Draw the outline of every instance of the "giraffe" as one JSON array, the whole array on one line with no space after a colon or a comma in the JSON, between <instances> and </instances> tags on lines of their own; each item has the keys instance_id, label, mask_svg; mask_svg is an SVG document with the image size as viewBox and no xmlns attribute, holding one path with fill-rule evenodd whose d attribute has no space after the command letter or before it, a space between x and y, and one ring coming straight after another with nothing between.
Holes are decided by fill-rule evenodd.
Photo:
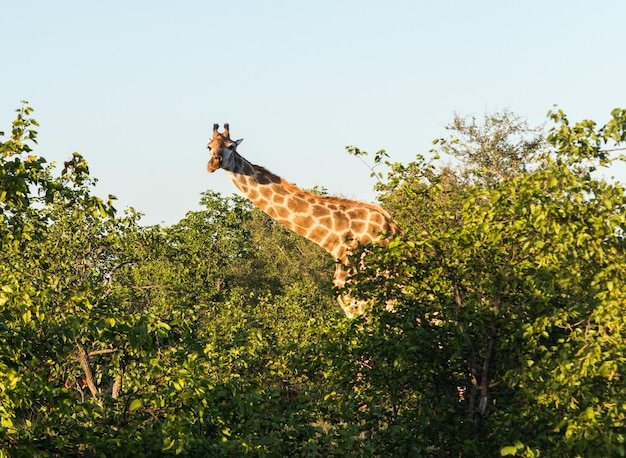
<instances>
[{"instance_id":1,"label":"giraffe","mask_svg":"<svg viewBox=\"0 0 626 458\"><path fill-rule=\"evenodd\" d=\"M213 136L208 143L210 157L207 167L210 174L220 168L224 170L236 186L249 200L270 217L282 225L321 246L333 257L336 263L334 278L334 285L339 288L343 288L352 268L348 256L359 243L367 243L375 241L384 241L384 237L402 233L400 229L387 212L377 205L336 197L316 195L299 188L264 168L249 162L235 151L243 139L230 140L229 124L224 124L224 131L220 133L218 124L213 125ZM338 301L346 316L350 318L363 313L367 302L355 300L345 295L339 295Z\"/></svg>"}]
</instances>

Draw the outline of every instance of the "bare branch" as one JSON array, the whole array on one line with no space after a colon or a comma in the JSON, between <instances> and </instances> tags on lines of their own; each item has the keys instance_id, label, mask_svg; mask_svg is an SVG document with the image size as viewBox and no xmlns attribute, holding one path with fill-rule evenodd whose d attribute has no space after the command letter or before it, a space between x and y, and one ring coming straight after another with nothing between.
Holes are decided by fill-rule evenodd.
<instances>
[{"instance_id":1,"label":"bare branch","mask_svg":"<svg viewBox=\"0 0 626 458\"><path fill-rule=\"evenodd\" d=\"M113 349L106 349L93 351L88 353L89 358L90 357L103 354L108 354L113 353L118 351L119 350L115 348Z\"/></svg>"},{"instance_id":2,"label":"bare branch","mask_svg":"<svg viewBox=\"0 0 626 458\"><path fill-rule=\"evenodd\" d=\"M93 379L93 375L88 362L89 355L81 345L77 343L78 352L77 353L77 358L82 368L85 375L85 380L90 391L93 397L97 399L98 391Z\"/></svg>"}]
</instances>

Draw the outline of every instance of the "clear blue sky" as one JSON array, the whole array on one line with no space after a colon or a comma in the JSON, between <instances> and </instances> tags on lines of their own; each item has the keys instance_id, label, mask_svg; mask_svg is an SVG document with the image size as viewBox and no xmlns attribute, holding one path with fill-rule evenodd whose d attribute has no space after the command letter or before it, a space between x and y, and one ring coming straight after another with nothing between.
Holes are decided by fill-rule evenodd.
<instances>
[{"instance_id":1,"label":"clear blue sky","mask_svg":"<svg viewBox=\"0 0 626 458\"><path fill-rule=\"evenodd\" d=\"M396 161L409 162L418 153L428 153L433 139L445 135L444 127L455 114L479 115L508 108L535 124L543 123L547 111L557 104L574 120L589 118L603 124L614 107L626 107L626 2L621 0L483 1L281 1L151 1L116 0L103 2L30 0L5 2L1 12L3 69L0 78L0 130L8 130L16 108L24 98L35 108L35 118L41 123L38 154L62 164L76 150L87 158L93 175L98 178L97 195L117 194L119 210L131 206L147 215L142 222L174 224L190 210L197 210L200 192L210 189L227 195L237 191L222 171L208 175L206 144L213 122L230 122L232 137L246 139L239 149L242 155L303 187L324 186L332 193L368 201L376 199L367 167L343 150L349 144L371 152L384 148Z\"/></svg>"}]
</instances>

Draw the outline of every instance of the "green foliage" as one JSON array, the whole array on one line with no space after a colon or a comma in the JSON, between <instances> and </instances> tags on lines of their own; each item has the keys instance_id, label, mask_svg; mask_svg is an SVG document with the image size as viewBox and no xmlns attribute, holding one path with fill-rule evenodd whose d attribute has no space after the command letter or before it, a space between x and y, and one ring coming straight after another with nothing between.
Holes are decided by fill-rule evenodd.
<instances>
[{"instance_id":1,"label":"green foliage","mask_svg":"<svg viewBox=\"0 0 626 458\"><path fill-rule=\"evenodd\" d=\"M22 106L10 140L2 144L2 175L0 299L0 452L11 456L116 455L160 456L164 454L235 456L285 452L297 448L306 456L325 447L323 434L305 407L309 397L300 385L306 383L289 362L297 351L294 341L311 320L336 313L328 279L321 280L327 260L284 232L279 232L243 200L206 193L203 197L204 211L192 213L171 228L137 226L138 214L117 215L111 202L92 196L88 165L78 153L65 163L59 176L32 154L36 132L28 129L38 124L29 117L32 109ZM285 261L263 258L262 238L282 247ZM298 281L285 282L284 264L301 273ZM286 329L277 318L294 323Z\"/></svg>"},{"instance_id":2,"label":"green foliage","mask_svg":"<svg viewBox=\"0 0 626 458\"><path fill-rule=\"evenodd\" d=\"M532 163L496 180L462 180L464 170L458 176L449 168L438 170L421 158L406 166L395 164L387 182L379 186L386 191L383 199L407 231L405 239L361 253L368 268L356 275L352 290L380 305L394 299L394 313L375 306L360 326L349 354L358 355L359 370L347 383L367 397L363 402L378 400L382 412L368 409L377 422L384 418L385 435L397 430L416 439L406 442L381 438L377 450L406 455L416 452L409 447L420 441L419 449L441 455L488 455L501 448L503 455L546 456L623 456L626 430L625 351L624 303L626 199L622 185L595 178L593 171L612 162L606 148L624 140L624 110L615 110L609 123L598 130L589 120L571 126L562 111L549 114L555 125L548 133L544 150L531 152ZM479 150L457 151L471 171L483 165ZM459 123L458 129L474 138L476 127ZM366 418L370 431L384 432ZM511 148L500 148L507 156Z\"/></svg>"},{"instance_id":3,"label":"green foliage","mask_svg":"<svg viewBox=\"0 0 626 458\"><path fill-rule=\"evenodd\" d=\"M617 159L608 151L626 140L626 110L616 110L603 128L590 121L571 123L561 110L548 114L553 126L544 137L511 112L485 116L483 124L457 117L450 126L451 138L436 140L434 154L452 154L460 166L441 166L420 156L408 164L391 163L383 149L375 154L372 174L380 179L381 201L405 231L404 236L354 254L360 268L347 287L372 305L367 315L350 321L342 317L331 287L332 261L323 250L281 227L240 197L204 192L201 208L170 227L141 227L133 209L120 216L113 207L114 197L102 199L92 195L94 181L84 158L75 152L58 173L35 153L37 134L31 108L24 102L6 140L0 146L0 456L335 456L622 456L626 455L625 321L626 262L625 253L626 200L623 185L598 178L597 171ZM383 163L391 168L386 180L376 168ZM368 153L350 146L349 152L361 158Z\"/></svg>"}]
</instances>

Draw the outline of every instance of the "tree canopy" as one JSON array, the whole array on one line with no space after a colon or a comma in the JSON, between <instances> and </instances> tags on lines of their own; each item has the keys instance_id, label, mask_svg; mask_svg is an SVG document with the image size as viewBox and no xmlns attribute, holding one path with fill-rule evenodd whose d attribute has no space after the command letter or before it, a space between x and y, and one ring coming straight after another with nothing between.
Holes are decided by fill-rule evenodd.
<instances>
[{"instance_id":1,"label":"tree canopy","mask_svg":"<svg viewBox=\"0 0 626 458\"><path fill-rule=\"evenodd\" d=\"M369 313L352 320L342 317L332 286L333 260L320 248L278 225L242 198L206 191L201 197L202 210L190 212L175 225L142 227L137 211L116 212L114 196L96 197L87 161L76 152L59 170L37 154L37 123L28 104L23 103L0 150L0 456L335 456L626 456L626 325L623 310L626 299L626 197L623 184L598 172L623 159L618 153L626 138L626 110L615 109L604 126L588 120L572 123L561 110L550 111L546 126L531 128L522 117L507 111L478 118L455 116L448 128L449 137L436 140L429 159L420 155L407 164L391 162L383 150L373 160L390 166L387 176L376 172L381 202L405 231L385 244L364 246L354 254L359 269L349 281L350 294L370 301ZM350 153L366 157L365 152L351 146Z\"/></svg>"}]
</instances>

